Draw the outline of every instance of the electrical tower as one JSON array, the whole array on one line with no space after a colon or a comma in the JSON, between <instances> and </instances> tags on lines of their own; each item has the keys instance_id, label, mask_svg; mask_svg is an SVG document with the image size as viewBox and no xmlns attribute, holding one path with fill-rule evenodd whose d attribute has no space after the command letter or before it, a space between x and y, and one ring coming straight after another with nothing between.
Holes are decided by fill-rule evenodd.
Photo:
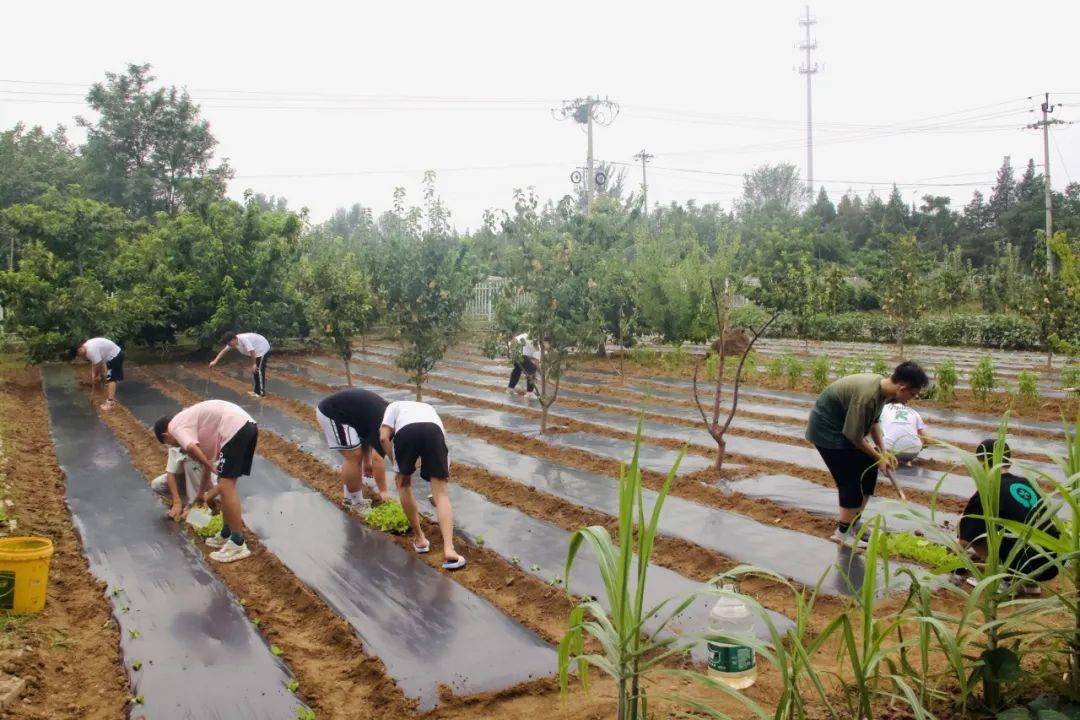
<instances>
[{"instance_id":1,"label":"electrical tower","mask_svg":"<svg viewBox=\"0 0 1080 720\"><path fill-rule=\"evenodd\" d=\"M633 156L633 159L640 160L642 169L642 182L643 204L644 211L648 216L647 189L646 166L655 156L649 153L643 148L639 153Z\"/></svg>"},{"instance_id":2,"label":"electrical tower","mask_svg":"<svg viewBox=\"0 0 1080 720\"><path fill-rule=\"evenodd\" d=\"M594 124L607 126L613 123L619 112L618 104L608 99L590 96L585 98L578 98L564 101L561 107L552 109L553 116L558 120L573 119L575 123L585 126L587 137L587 152L585 182L587 210L591 209L595 183L593 144L593 132Z\"/></svg>"},{"instance_id":3,"label":"electrical tower","mask_svg":"<svg viewBox=\"0 0 1080 720\"><path fill-rule=\"evenodd\" d=\"M1054 257L1050 242L1052 237L1053 226L1052 219L1052 196L1049 151L1049 126L1057 124L1068 124L1060 119L1050 119L1049 116L1057 106L1049 103L1049 93L1045 93L1043 102L1041 105L1042 119L1025 127L1032 129L1041 129L1043 134L1044 156L1044 187L1045 221L1046 263L1047 274L1052 276L1054 268Z\"/></svg>"},{"instance_id":4,"label":"electrical tower","mask_svg":"<svg viewBox=\"0 0 1080 720\"><path fill-rule=\"evenodd\" d=\"M813 139L812 120L812 77L819 72L819 65L812 60L813 51L817 49L817 41L812 39L811 28L817 21L811 17L809 5L805 7L805 17L799 19L798 23L805 29L805 41L797 47L805 52L805 61L798 71L806 76L806 95L807 109L806 113L807 127L807 159L806 168L808 195L809 202L814 203Z\"/></svg>"}]
</instances>

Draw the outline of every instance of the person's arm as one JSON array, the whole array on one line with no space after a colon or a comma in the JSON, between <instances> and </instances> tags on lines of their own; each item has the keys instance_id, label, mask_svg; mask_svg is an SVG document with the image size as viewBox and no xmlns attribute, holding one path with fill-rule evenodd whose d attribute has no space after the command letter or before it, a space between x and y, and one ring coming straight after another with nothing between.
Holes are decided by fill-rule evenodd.
<instances>
[{"instance_id":1,"label":"person's arm","mask_svg":"<svg viewBox=\"0 0 1080 720\"><path fill-rule=\"evenodd\" d=\"M204 505L208 500L207 493L212 489L211 474L211 470L208 464L204 464L202 475L200 479L200 487L195 499L195 504ZM187 451L194 457L201 458L206 458L197 444ZM191 451L198 449L198 454Z\"/></svg>"},{"instance_id":2,"label":"person's arm","mask_svg":"<svg viewBox=\"0 0 1080 720\"><path fill-rule=\"evenodd\" d=\"M393 448L391 440L392 427L385 425L381 425L379 434L380 444L384 451L384 457L390 460L394 467L397 467L393 452Z\"/></svg>"},{"instance_id":3,"label":"person's arm","mask_svg":"<svg viewBox=\"0 0 1080 720\"><path fill-rule=\"evenodd\" d=\"M184 452L191 458L197 460L204 469L204 476L202 482L202 486L206 486L210 483L209 475L213 470L213 463L207 457L198 442L192 442L190 445L184 448Z\"/></svg>"},{"instance_id":4,"label":"person's arm","mask_svg":"<svg viewBox=\"0 0 1080 720\"><path fill-rule=\"evenodd\" d=\"M250 351L249 355L251 359L251 372L258 372L258 357L255 351Z\"/></svg>"},{"instance_id":5,"label":"person's arm","mask_svg":"<svg viewBox=\"0 0 1080 720\"><path fill-rule=\"evenodd\" d=\"M362 467L369 470L377 486L381 499L387 499L389 492L385 476L385 470L377 474L372 464L372 458L371 456L374 451L370 445L363 445ZM381 443L381 434L380 436L380 445Z\"/></svg>"},{"instance_id":6,"label":"person's arm","mask_svg":"<svg viewBox=\"0 0 1080 720\"><path fill-rule=\"evenodd\" d=\"M174 520L180 517L183 511L183 504L179 493L176 475L172 472L166 472L166 479L172 502L168 515L169 518Z\"/></svg>"},{"instance_id":7,"label":"person's arm","mask_svg":"<svg viewBox=\"0 0 1080 720\"><path fill-rule=\"evenodd\" d=\"M227 343L213 360L209 364L211 367L215 366L228 351L230 347Z\"/></svg>"}]
</instances>

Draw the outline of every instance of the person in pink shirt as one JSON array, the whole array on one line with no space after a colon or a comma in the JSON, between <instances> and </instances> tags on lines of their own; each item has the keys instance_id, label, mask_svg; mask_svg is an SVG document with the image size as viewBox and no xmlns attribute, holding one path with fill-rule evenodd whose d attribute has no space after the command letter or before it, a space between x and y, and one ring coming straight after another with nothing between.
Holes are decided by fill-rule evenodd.
<instances>
[{"instance_id":1,"label":"person in pink shirt","mask_svg":"<svg viewBox=\"0 0 1080 720\"><path fill-rule=\"evenodd\" d=\"M195 498L195 504L203 504L211 487L211 472L218 475L217 491L220 495L224 522L220 534L207 539L207 544L216 549L209 557L220 562L231 562L247 558L251 553L244 540L241 507L236 485L238 477L250 474L258 436L258 427L249 414L237 405L223 400L208 400L191 406L172 416L163 416L155 422L154 433L161 444L181 448L189 457L199 462L203 469L200 488Z\"/></svg>"}]
</instances>

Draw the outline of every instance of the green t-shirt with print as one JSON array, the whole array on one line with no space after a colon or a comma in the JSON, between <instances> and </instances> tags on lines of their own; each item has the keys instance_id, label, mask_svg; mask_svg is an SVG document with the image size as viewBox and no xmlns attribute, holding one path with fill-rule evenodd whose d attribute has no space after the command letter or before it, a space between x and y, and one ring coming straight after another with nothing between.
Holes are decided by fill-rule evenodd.
<instances>
[{"instance_id":1,"label":"green t-shirt with print","mask_svg":"<svg viewBox=\"0 0 1080 720\"><path fill-rule=\"evenodd\" d=\"M830 384L820 395L811 412L805 438L816 446L831 449L844 449L856 447L858 442L869 433L873 423L879 420L886 398L881 389L882 376L872 373L864 373L843 377Z\"/></svg>"}]
</instances>

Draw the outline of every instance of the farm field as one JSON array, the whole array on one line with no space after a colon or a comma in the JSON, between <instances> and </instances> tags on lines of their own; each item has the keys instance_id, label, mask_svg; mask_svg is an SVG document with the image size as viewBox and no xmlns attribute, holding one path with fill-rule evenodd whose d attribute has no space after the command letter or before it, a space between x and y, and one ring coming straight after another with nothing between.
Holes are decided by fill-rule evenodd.
<instances>
[{"instance_id":1,"label":"farm field","mask_svg":"<svg viewBox=\"0 0 1080 720\"><path fill-rule=\"evenodd\" d=\"M309 711L332 718L361 707L376 715L518 717L558 700L556 650L573 594L603 597L603 583L594 564L578 563L569 579L562 577L569 534L586 523L616 529L618 465L633 454L637 411L646 412L640 452L648 507L684 444L687 449L661 515L647 594L654 602L699 591L706 580L742 564L766 568L802 588L821 587L820 608L841 611L868 571L861 554L829 542L836 494L817 454L800 437L811 397L746 386L745 414L732 428L724 471L711 469L715 449L673 384L656 386L648 376L613 377L583 368L566 376L550 433L539 434L537 404L503 392L507 367L462 347L432 371L423 391L447 424L454 470L451 494L467 569L450 575L410 551L407 542L369 527L341 506L338 453L327 450L312 414L315 402L345 382L341 361L317 353L278 356L263 401L245 395L246 372L236 363L208 375L203 364L180 363L134 365L119 394L121 406L108 414L87 403L87 389L68 366L46 366L39 372L7 369L31 395L20 407L5 407L7 432L25 404L39 415L35 436L5 443L5 449L31 443L53 454L66 482L66 502L86 560L57 577L50 589L50 612L18 629L28 642L5 666L29 676L32 691L13 717L59 717L74 710L61 699L48 691L71 664L55 661L72 647L44 642L53 607L72 602L63 575L81 576L78 595L109 619L101 633L77 639L79 651L112 658L104 667L84 668L102 688L101 718L126 706L148 718L183 711L209 716L232 703L235 716L292 718ZM161 518L161 503L146 485L165 461L149 429L156 417L207 397L229 400L247 409L265 431L251 479L241 487L256 560L225 566L207 562L194 537ZM945 450L935 450L921 466L897 473L914 512L952 526L975 485ZM352 358L352 381L392 400L414 396L407 377L394 366L395 346L371 343ZM1037 424L1016 427L1008 438L1029 471L1051 472L1048 455L1064 452L1062 436ZM798 612L784 586L765 578L748 578L739 589L765 606L773 627L786 633ZM916 529L919 522L895 515L896 492L883 484L869 510L895 531ZM693 635L708 628L711 601L704 595L689 605L668 632ZM986 413L980 430L943 413L941 435L961 446L979 441L995 420ZM566 717L599 717L606 690L571 693ZM206 674L197 697L169 680L177 663ZM749 696L766 703L776 696L778 679L767 665ZM886 609L904 595L903 584L877 589L879 608ZM697 645L685 662L701 667L705 650ZM15 475L8 492L17 499L26 490ZM759 620L756 633L765 642L770 629ZM731 701L704 693L719 708Z\"/></svg>"}]
</instances>

